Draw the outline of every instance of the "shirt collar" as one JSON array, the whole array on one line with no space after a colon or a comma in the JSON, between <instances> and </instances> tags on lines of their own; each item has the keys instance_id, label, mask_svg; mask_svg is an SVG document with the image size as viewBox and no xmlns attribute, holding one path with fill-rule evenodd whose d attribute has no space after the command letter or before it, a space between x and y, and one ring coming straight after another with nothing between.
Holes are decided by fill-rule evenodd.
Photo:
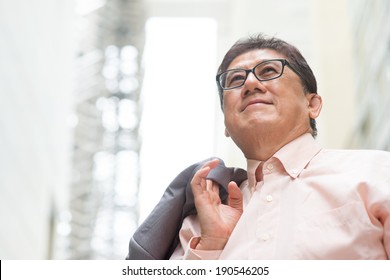
<instances>
[{"instance_id":1,"label":"shirt collar","mask_svg":"<svg viewBox=\"0 0 390 280\"><path fill-rule=\"evenodd\" d=\"M310 133L306 133L292 141L283 147L275 153L274 157L279 159L283 165L287 173L294 179L298 177L299 175L312 159L322 148L318 145Z\"/></svg>"},{"instance_id":2,"label":"shirt collar","mask_svg":"<svg viewBox=\"0 0 390 280\"><path fill-rule=\"evenodd\" d=\"M316 142L310 133L306 133L290 142L284 146L274 154L272 158L277 158L281 162L289 176L294 179L298 177L303 170L317 153L322 149ZM261 162L257 160L247 159L248 185L252 186L256 185L255 173L258 166Z\"/></svg>"}]
</instances>

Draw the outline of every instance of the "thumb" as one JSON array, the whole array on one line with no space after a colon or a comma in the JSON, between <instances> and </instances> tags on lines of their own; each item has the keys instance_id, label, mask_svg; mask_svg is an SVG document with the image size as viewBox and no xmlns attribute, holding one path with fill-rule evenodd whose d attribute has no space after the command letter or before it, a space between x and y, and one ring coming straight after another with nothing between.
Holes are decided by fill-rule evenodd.
<instances>
[{"instance_id":1,"label":"thumb","mask_svg":"<svg viewBox=\"0 0 390 280\"><path fill-rule=\"evenodd\" d=\"M243 212L243 201L242 194L239 188L235 182L231 181L228 185L228 195L229 193L228 200L228 205L233 208L237 210L241 213Z\"/></svg>"}]
</instances>

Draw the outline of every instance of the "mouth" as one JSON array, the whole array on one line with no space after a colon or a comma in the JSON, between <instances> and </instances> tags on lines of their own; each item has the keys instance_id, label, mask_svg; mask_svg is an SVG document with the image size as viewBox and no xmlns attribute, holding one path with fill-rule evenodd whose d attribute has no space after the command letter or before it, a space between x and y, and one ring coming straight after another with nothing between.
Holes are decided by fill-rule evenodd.
<instances>
[{"instance_id":1,"label":"mouth","mask_svg":"<svg viewBox=\"0 0 390 280\"><path fill-rule=\"evenodd\" d=\"M261 106L265 105L265 106L274 104L270 101L261 99L256 99L254 100L253 100L245 104L244 105L242 111L246 110L248 107L257 106Z\"/></svg>"}]
</instances>

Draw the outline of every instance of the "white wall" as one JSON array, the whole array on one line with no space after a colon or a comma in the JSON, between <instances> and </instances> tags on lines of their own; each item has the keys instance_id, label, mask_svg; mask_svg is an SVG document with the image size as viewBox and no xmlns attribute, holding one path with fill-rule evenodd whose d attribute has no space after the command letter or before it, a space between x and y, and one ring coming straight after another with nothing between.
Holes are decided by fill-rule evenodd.
<instances>
[{"instance_id":1,"label":"white wall","mask_svg":"<svg viewBox=\"0 0 390 280\"><path fill-rule=\"evenodd\" d=\"M357 104L356 99L356 92L354 86L354 78L355 72L353 60L354 51L353 49L351 25L351 7L349 7L348 0L333 0L329 1L319 0L314 0L311 9L312 21L311 30L313 45L313 56L314 72L317 76L319 90L319 94L323 97L323 107L321 115L319 119L319 139L327 148L347 148L349 139L352 135L357 116L356 111Z\"/></svg>"},{"instance_id":2,"label":"white wall","mask_svg":"<svg viewBox=\"0 0 390 280\"><path fill-rule=\"evenodd\" d=\"M70 32L73 7L72 1L64 0L59 1L45 0L0 0L0 163L0 259L45 259L49 257L49 223L53 202L59 207L66 201L65 197L68 177L68 164L70 141L69 114L71 110L71 59Z\"/></svg>"}]
</instances>

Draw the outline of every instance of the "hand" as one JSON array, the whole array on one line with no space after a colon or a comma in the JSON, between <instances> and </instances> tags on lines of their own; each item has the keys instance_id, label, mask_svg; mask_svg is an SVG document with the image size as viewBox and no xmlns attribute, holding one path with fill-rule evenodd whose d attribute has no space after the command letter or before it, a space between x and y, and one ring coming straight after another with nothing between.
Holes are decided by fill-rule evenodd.
<instances>
[{"instance_id":1,"label":"hand","mask_svg":"<svg viewBox=\"0 0 390 280\"><path fill-rule=\"evenodd\" d=\"M239 188L235 182L230 182L228 186L228 205L222 204L219 195L219 185L211 180L206 179L209 172L218 165L218 159L215 159L206 163L201 169L196 172L191 182L192 189L194 196L195 207L196 207L200 223L201 231L201 238L195 249L204 250L220 250L224 248L232 232L243 212L242 194Z\"/></svg>"}]
</instances>

